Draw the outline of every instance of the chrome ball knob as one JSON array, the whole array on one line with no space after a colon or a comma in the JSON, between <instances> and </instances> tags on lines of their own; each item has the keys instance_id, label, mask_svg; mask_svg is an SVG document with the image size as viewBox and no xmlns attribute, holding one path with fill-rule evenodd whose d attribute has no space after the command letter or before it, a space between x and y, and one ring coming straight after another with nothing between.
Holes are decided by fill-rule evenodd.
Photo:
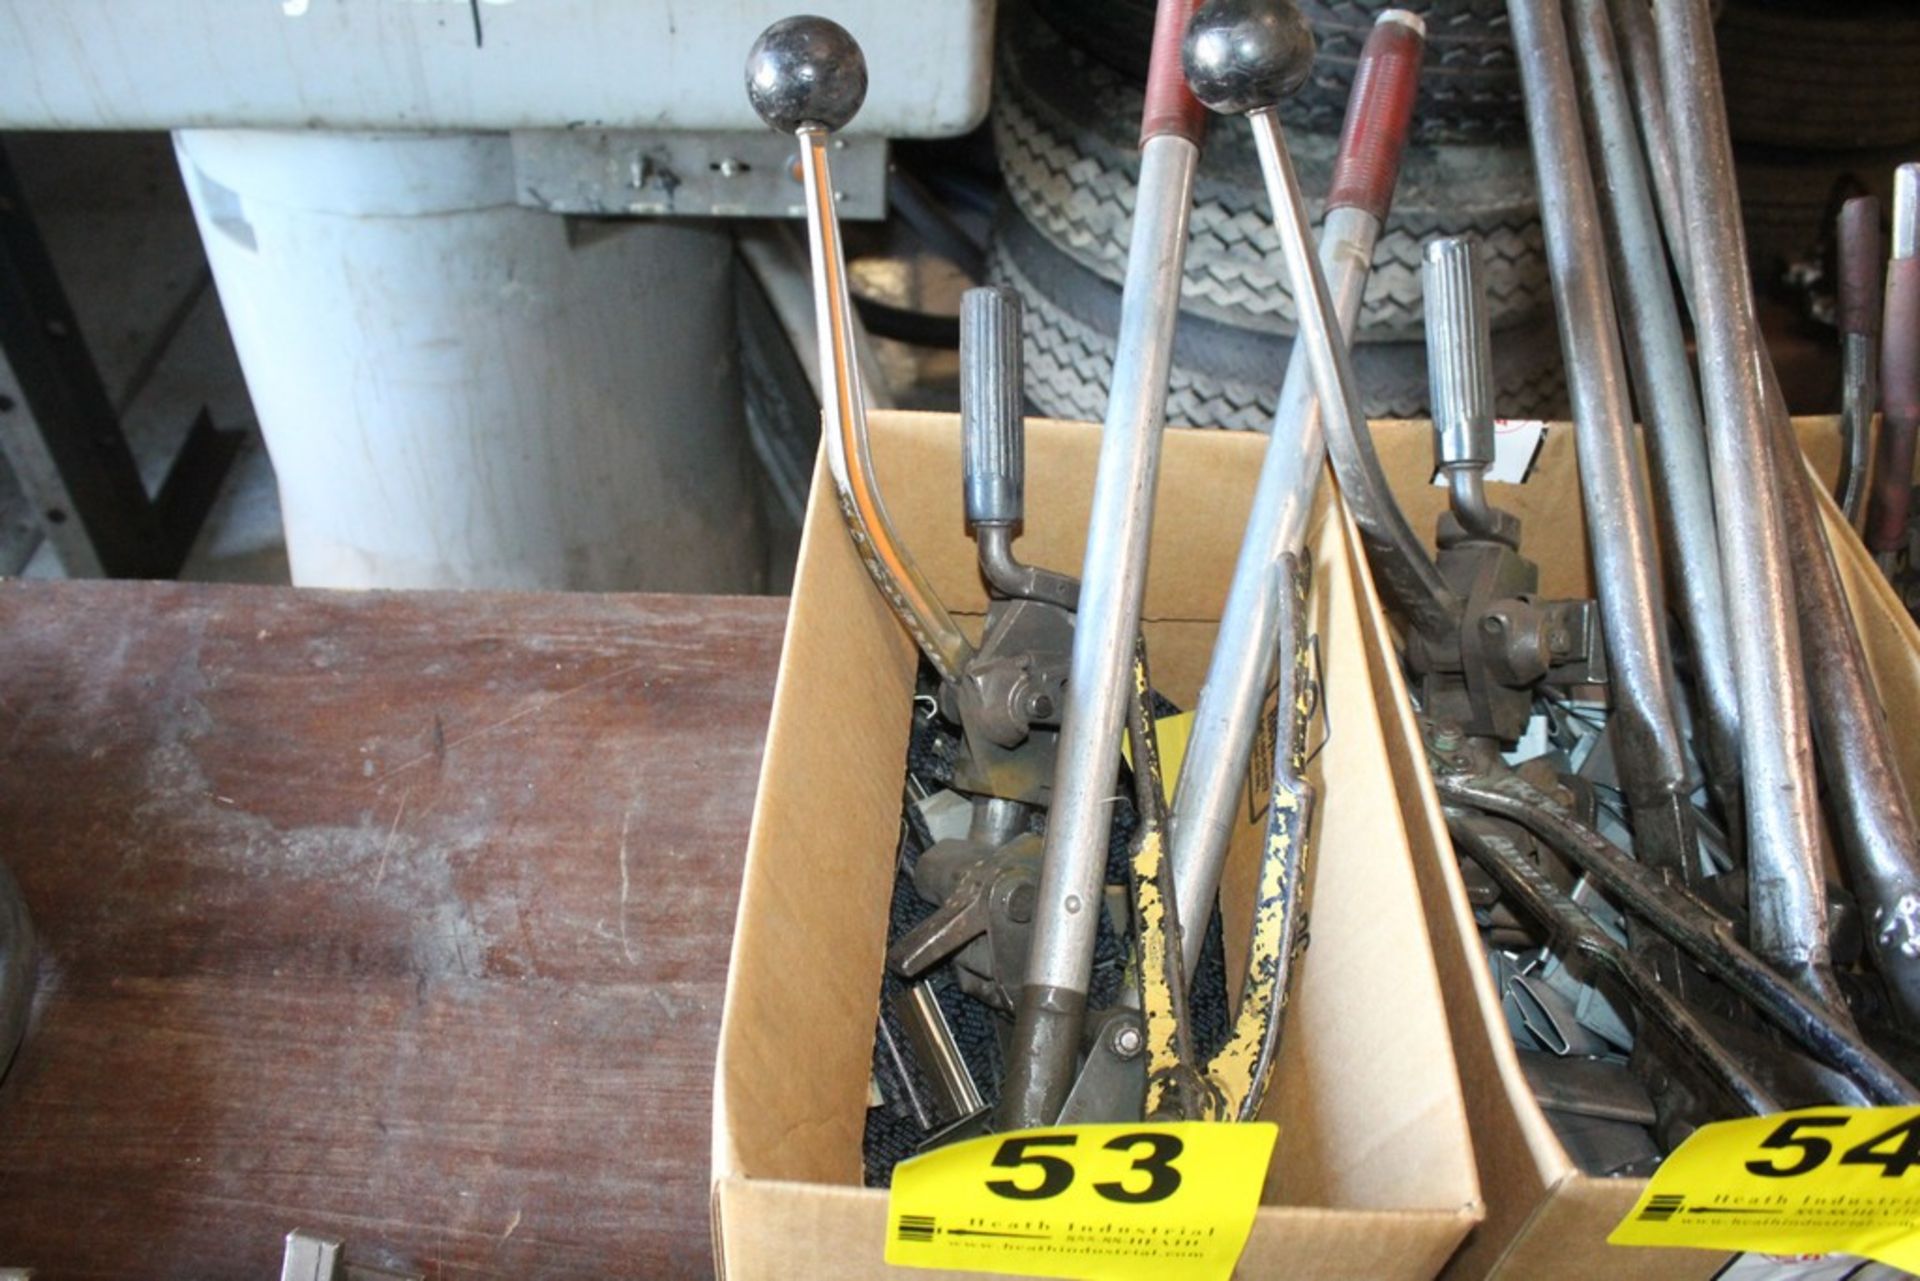
<instances>
[{"instance_id":1,"label":"chrome ball knob","mask_svg":"<svg viewBox=\"0 0 1920 1281\"><path fill-rule=\"evenodd\" d=\"M1192 15L1183 44L1183 64L1193 95L1208 108L1221 114L1238 114L1275 105L1298 90L1307 80L1315 55L1315 41L1311 27L1294 0L1210 0Z\"/></svg>"},{"instance_id":2,"label":"chrome ball knob","mask_svg":"<svg viewBox=\"0 0 1920 1281\"><path fill-rule=\"evenodd\" d=\"M809 123L832 131L842 128L856 116L866 96L868 80L864 56L856 40L839 24L819 16L795 16L773 23L755 41L746 63L746 87L754 109L769 126L790 134Z\"/></svg>"}]
</instances>

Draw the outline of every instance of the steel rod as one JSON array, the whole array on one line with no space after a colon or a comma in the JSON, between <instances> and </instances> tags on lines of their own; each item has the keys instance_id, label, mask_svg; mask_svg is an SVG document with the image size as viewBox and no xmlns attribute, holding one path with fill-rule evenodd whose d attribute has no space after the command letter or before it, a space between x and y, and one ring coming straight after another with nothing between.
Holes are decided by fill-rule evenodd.
<instances>
[{"instance_id":1,"label":"steel rod","mask_svg":"<svg viewBox=\"0 0 1920 1281\"><path fill-rule=\"evenodd\" d=\"M1699 871L1689 775L1678 712L1680 698L1669 647L1645 474L1633 437L1619 327L1602 246L1598 208L1579 115L1567 37L1557 0L1509 0L1509 12L1521 73L1561 340L1575 424L1574 437L1613 692L1615 742L1640 856L1691 877Z\"/></svg>"},{"instance_id":2,"label":"steel rod","mask_svg":"<svg viewBox=\"0 0 1920 1281\"><path fill-rule=\"evenodd\" d=\"M1750 936L1755 951L1836 1012L1843 1008L1831 968L1818 807L1810 741L1808 701L1778 480L1760 369L1763 356L1753 304L1709 0L1663 0L1655 16L1694 275L1692 293L1727 603L1733 624L1735 676L1742 718L1741 756L1746 778Z\"/></svg>"},{"instance_id":3,"label":"steel rod","mask_svg":"<svg viewBox=\"0 0 1920 1281\"><path fill-rule=\"evenodd\" d=\"M1142 610L1153 507L1193 183L1204 116L1179 77L1179 41L1193 6L1189 0L1160 0L1140 168L1109 399L1094 481L1076 624L1030 951L997 1119L1000 1128L1026 1128L1055 1121L1071 1087L1084 1024L1132 660Z\"/></svg>"},{"instance_id":4,"label":"steel rod","mask_svg":"<svg viewBox=\"0 0 1920 1281\"><path fill-rule=\"evenodd\" d=\"M1811 996L1734 939L1727 923L1559 808L1548 797L1514 774L1497 781L1439 773L1434 781L1442 802L1505 818L1525 828L1588 875L1622 909L1644 921L1726 985L1814 1057L1851 1077L1877 1105L1920 1103L1920 1092L1861 1038L1846 1016Z\"/></svg>"},{"instance_id":5,"label":"steel rod","mask_svg":"<svg viewBox=\"0 0 1920 1281\"><path fill-rule=\"evenodd\" d=\"M1657 975L1609 935L1514 844L1489 829L1489 821L1466 810L1448 809L1449 835L1498 883L1503 894L1511 897L1523 912L1546 929L1553 949L1566 957L1583 957L1620 982L1644 1017L1660 1025L1690 1057L1751 1114L1760 1115L1779 1110L1779 1103Z\"/></svg>"},{"instance_id":6,"label":"steel rod","mask_svg":"<svg viewBox=\"0 0 1920 1281\"><path fill-rule=\"evenodd\" d=\"M1814 493L1783 398L1771 379L1767 388L1772 438L1780 470L1783 502L1811 698L1814 741L1822 763L1847 880L1866 915L1868 944L1902 1025L1920 1032L1920 826L1901 776L1885 711L1873 685Z\"/></svg>"},{"instance_id":7,"label":"steel rod","mask_svg":"<svg viewBox=\"0 0 1920 1281\"><path fill-rule=\"evenodd\" d=\"M1668 120L1658 42L1647 0L1610 0L1609 10L1625 56L1628 89L1638 124L1661 223L1683 297L1691 286L1691 256L1686 237L1678 167Z\"/></svg>"},{"instance_id":8,"label":"steel rod","mask_svg":"<svg viewBox=\"0 0 1920 1281\"><path fill-rule=\"evenodd\" d=\"M1569 0L1568 10L1585 118L1604 201L1601 207L1620 306L1620 329L1645 422L1645 435L1661 500L1656 508L1693 662L1700 734L1698 740L1713 792L1732 827L1741 817L1740 718L1704 428L1668 262L1649 189L1640 145L1605 0Z\"/></svg>"},{"instance_id":9,"label":"steel rod","mask_svg":"<svg viewBox=\"0 0 1920 1281\"><path fill-rule=\"evenodd\" d=\"M1303 553L1308 520L1326 461L1322 405L1304 345L1296 345L1290 356L1242 542L1199 698L1169 819L1168 844L1179 900L1203 921L1218 887L1243 789L1265 785L1246 778L1280 639L1281 581L1274 568L1285 555ZM1403 10L1383 12L1362 51L1343 130L1318 252L1342 337L1352 334L1405 143L1424 42L1424 24ZM1186 930L1182 944L1188 973L1197 966L1204 930Z\"/></svg>"}]
</instances>

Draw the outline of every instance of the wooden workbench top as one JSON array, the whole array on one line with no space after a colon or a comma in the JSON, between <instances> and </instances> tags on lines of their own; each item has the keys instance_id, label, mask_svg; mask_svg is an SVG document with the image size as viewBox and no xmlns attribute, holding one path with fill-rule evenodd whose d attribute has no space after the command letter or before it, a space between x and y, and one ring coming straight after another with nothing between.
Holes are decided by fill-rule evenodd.
<instances>
[{"instance_id":1,"label":"wooden workbench top","mask_svg":"<svg viewBox=\"0 0 1920 1281\"><path fill-rule=\"evenodd\" d=\"M40 1277L261 1278L276 1276L285 1232L300 1226L346 1239L349 1261L417 1266L433 1277L661 1277L709 1273L708 1178L711 1066L739 877L785 613L780 600L638 596L324 592L168 584L0 585L0 853L20 882L40 935L39 987L25 1047L0 1089L0 1266L38 1267Z\"/></svg>"}]
</instances>

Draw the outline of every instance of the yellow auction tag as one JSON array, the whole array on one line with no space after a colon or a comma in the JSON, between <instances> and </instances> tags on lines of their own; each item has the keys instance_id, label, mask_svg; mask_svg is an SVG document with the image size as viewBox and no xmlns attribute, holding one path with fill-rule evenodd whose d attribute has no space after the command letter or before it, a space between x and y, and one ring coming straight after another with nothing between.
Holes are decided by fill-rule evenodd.
<instances>
[{"instance_id":1,"label":"yellow auction tag","mask_svg":"<svg viewBox=\"0 0 1920 1281\"><path fill-rule=\"evenodd\" d=\"M1661 1164L1634 1210L1608 1238L1613 1245L1682 1246L1785 1254L1844 1253L1868 1257L1911 1271L1920 1271L1920 1107L1842 1108L1829 1106L1710 1124L1695 1132Z\"/></svg>"},{"instance_id":2,"label":"yellow auction tag","mask_svg":"<svg viewBox=\"0 0 1920 1281\"><path fill-rule=\"evenodd\" d=\"M885 1258L888 1264L1037 1276L1135 1278L1165 1281L1230 1277L1250 1231L1278 1130L1273 1123L1180 1122L1076 1125L987 1136L946 1146L896 1166L892 1179Z\"/></svg>"}]
</instances>

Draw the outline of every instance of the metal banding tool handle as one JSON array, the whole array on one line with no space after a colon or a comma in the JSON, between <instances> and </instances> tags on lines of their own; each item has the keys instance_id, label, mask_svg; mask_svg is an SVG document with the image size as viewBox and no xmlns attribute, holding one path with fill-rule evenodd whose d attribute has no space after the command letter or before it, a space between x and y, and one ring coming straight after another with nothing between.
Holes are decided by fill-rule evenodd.
<instances>
[{"instance_id":1,"label":"metal banding tool handle","mask_svg":"<svg viewBox=\"0 0 1920 1281\"><path fill-rule=\"evenodd\" d=\"M1866 941L1900 1025L1920 1032L1920 827L1897 763L1892 733L1872 679L1820 515L1812 477L1808 474L1783 397L1769 378L1768 402L1781 488L1811 700L1814 743L1822 762L1843 869L1866 919Z\"/></svg>"},{"instance_id":2,"label":"metal banding tool handle","mask_svg":"<svg viewBox=\"0 0 1920 1281\"><path fill-rule=\"evenodd\" d=\"M1485 493L1485 474L1496 458L1490 330L1477 241L1464 236L1432 240L1423 251L1422 286L1436 462L1447 478L1455 514L1469 533L1492 537L1495 527Z\"/></svg>"},{"instance_id":3,"label":"metal banding tool handle","mask_svg":"<svg viewBox=\"0 0 1920 1281\"><path fill-rule=\"evenodd\" d=\"M1887 256L1881 222L1881 204L1875 196L1868 195L1851 198L1842 207L1837 226L1838 262L1838 327L1842 338L1843 382L1842 436L1845 449L1836 496L1849 523L1857 529L1864 515L1871 453L1872 421L1880 399L1880 349Z\"/></svg>"},{"instance_id":4,"label":"metal banding tool handle","mask_svg":"<svg viewBox=\"0 0 1920 1281\"><path fill-rule=\"evenodd\" d=\"M1599 208L1580 118L1569 45L1559 0L1508 0L1536 169L1561 348L1567 372L1581 491L1591 530L1591 554L1615 705L1613 732L1638 853L1648 861L1690 877L1698 867L1692 788L1679 716L1680 696L1669 644L1646 476L1636 447L1618 319L1602 241Z\"/></svg>"},{"instance_id":5,"label":"metal banding tool handle","mask_svg":"<svg viewBox=\"0 0 1920 1281\"><path fill-rule=\"evenodd\" d=\"M1331 296L1314 254L1305 206L1278 116L1276 102L1297 88L1306 70L1277 61L1291 45L1311 55L1311 28L1291 4L1253 0L1217 0L1202 12L1216 15L1204 39L1192 40L1187 59L1189 77L1202 101L1221 114L1244 113L1250 123L1297 312L1297 341L1306 351L1321 404L1327 446L1347 504L1366 543L1379 585L1391 604L1421 633L1444 637L1456 631L1462 607L1393 500L1368 435L1346 344L1333 329Z\"/></svg>"},{"instance_id":6,"label":"metal banding tool handle","mask_svg":"<svg viewBox=\"0 0 1920 1281\"><path fill-rule=\"evenodd\" d=\"M1433 777L1442 806L1472 809L1508 820L1530 832L1589 878L1614 902L1674 944L1810 1054L1849 1076L1878 1105L1906 1105L1920 1102L1920 1092L1861 1037L1847 1013L1816 1000L1735 940L1724 919L1567 813L1554 800L1511 771L1498 778L1463 777L1438 766Z\"/></svg>"},{"instance_id":7,"label":"metal banding tool handle","mask_svg":"<svg viewBox=\"0 0 1920 1281\"><path fill-rule=\"evenodd\" d=\"M1759 372L1764 357L1754 307L1709 0L1663 0L1655 15L1693 270L1693 305L1725 588L1733 623L1734 667L1741 714L1741 756L1746 785L1752 949L1790 975L1803 990L1844 1019L1842 1000L1832 975L1820 826L1809 730L1810 710L1767 403Z\"/></svg>"},{"instance_id":8,"label":"metal banding tool handle","mask_svg":"<svg viewBox=\"0 0 1920 1281\"><path fill-rule=\"evenodd\" d=\"M1124 720L1145 587L1149 539L1193 183L1205 117L1180 76L1179 48L1195 0L1159 0L1143 115L1141 164L1116 343L1116 358L1094 482L1076 622L1034 927L996 1123L1003 1130L1053 1123L1071 1087L1082 1038Z\"/></svg>"},{"instance_id":9,"label":"metal banding tool handle","mask_svg":"<svg viewBox=\"0 0 1920 1281\"><path fill-rule=\"evenodd\" d=\"M1622 64L1604 0L1571 0L1566 7L1587 130L1595 165L1625 353L1646 428L1644 435L1659 501L1655 513L1672 571L1670 575L1696 674L1697 743L1713 794L1729 827L1738 827L1744 812L1740 766L1740 711L1733 671L1731 626L1723 587L1705 430L1680 316ZM1652 39L1651 20L1640 0L1631 19L1647 41ZM1647 154L1671 156L1671 148L1648 138ZM1645 117L1663 125L1664 111L1648 110Z\"/></svg>"},{"instance_id":10,"label":"metal banding tool handle","mask_svg":"<svg viewBox=\"0 0 1920 1281\"><path fill-rule=\"evenodd\" d=\"M1657 35L1647 0L1608 0L1607 7L1624 49L1628 87L1647 162L1661 226L1684 297L1691 288L1692 269L1672 133L1669 127Z\"/></svg>"},{"instance_id":11,"label":"metal banding tool handle","mask_svg":"<svg viewBox=\"0 0 1920 1281\"><path fill-rule=\"evenodd\" d=\"M1886 570L1906 539L1916 438L1920 431L1920 164L1903 164L1895 171L1891 255L1887 270L1884 314L1882 375L1882 420L1871 485L1865 542Z\"/></svg>"},{"instance_id":12,"label":"metal banding tool handle","mask_svg":"<svg viewBox=\"0 0 1920 1281\"><path fill-rule=\"evenodd\" d=\"M1758 1115L1781 1110L1778 1102L1681 999L1660 981L1653 968L1641 962L1604 930L1498 827L1466 811L1449 809L1448 827L1457 847L1466 851L1526 913L1546 928L1555 950L1571 956L1582 956L1622 984L1640 1015L1653 1021L1748 1113Z\"/></svg>"},{"instance_id":13,"label":"metal banding tool handle","mask_svg":"<svg viewBox=\"0 0 1920 1281\"><path fill-rule=\"evenodd\" d=\"M1304 344L1291 353L1273 420L1272 431L1194 718L1169 818L1167 837L1178 897L1192 919L1205 920L1219 883L1278 651L1282 585L1274 569L1284 555L1304 553L1306 525L1325 467L1324 415ZM1424 49L1424 24L1404 9L1380 14L1357 63L1320 240L1320 254L1343 338L1354 330L1378 236L1389 208L1407 138ZM1204 929L1182 934L1186 971L1191 974L1198 962Z\"/></svg>"},{"instance_id":14,"label":"metal banding tool handle","mask_svg":"<svg viewBox=\"0 0 1920 1281\"><path fill-rule=\"evenodd\" d=\"M829 19L805 16L784 19L765 29L746 60L746 86L754 108L768 126L797 136L805 191L821 370L823 434L841 511L863 562L882 594L943 680L957 680L974 650L901 543L879 495L869 443L865 404L854 340L853 317L828 156L831 134L851 121L864 100L868 81L864 58L854 37Z\"/></svg>"}]
</instances>

